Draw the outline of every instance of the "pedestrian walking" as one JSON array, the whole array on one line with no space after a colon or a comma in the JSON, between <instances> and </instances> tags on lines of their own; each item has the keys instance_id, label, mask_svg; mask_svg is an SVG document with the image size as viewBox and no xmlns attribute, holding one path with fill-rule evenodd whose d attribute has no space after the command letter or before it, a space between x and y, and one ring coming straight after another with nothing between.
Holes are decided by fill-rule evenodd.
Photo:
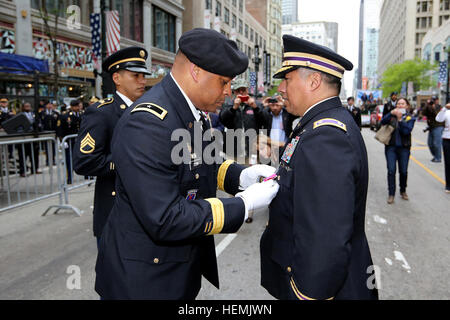
<instances>
[{"instance_id":1,"label":"pedestrian walking","mask_svg":"<svg viewBox=\"0 0 450 320\"><path fill-rule=\"evenodd\" d=\"M283 79L278 89L287 103L287 111L302 118L293 132L281 158L277 178L281 189L269 207L269 221L260 241L261 269L261 284L270 294L279 299L307 300L318 299L377 299L378 295L375 284L368 285L368 268L373 265L365 231L365 216L368 182L368 165L366 148L360 130L351 116L341 103L339 96L344 72L353 68L352 63L328 48L288 35L283 35L284 50L283 65L273 77Z\"/></svg>"},{"instance_id":2,"label":"pedestrian walking","mask_svg":"<svg viewBox=\"0 0 450 320\"><path fill-rule=\"evenodd\" d=\"M113 97L96 102L87 108L83 116L79 133L75 143L73 159L75 172L80 175L97 177L95 185L93 219L93 232L98 244L103 229L113 205L115 196L115 166L111 158L111 141L116 124L125 111L139 98L144 94L146 82L145 75L150 74L146 66L147 52L144 48L136 47L130 47L118 51L106 58L103 64L103 69L109 73L116 87L116 91Z\"/></svg>"},{"instance_id":3,"label":"pedestrian walking","mask_svg":"<svg viewBox=\"0 0 450 320\"><path fill-rule=\"evenodd\" d=\"M409 101L405 98L400 98L397 102L396 107L382 118L381 125L389 124L395 128L392 134L389 144L385 146L385 153L387 164L388 191L389 195L387 200L388 204L393 204L394 202L396 187L396 168L398 163L399 174L400 178L400 194L403 200L409 200L409 197L406 192L409 160L411 151L411 135L416 119L412 114L412 109Z\"/></svg>"},{"instance_id":4,"label":"pedestrian walking","mask_svg":"<svg viewBox=\"0 0 450 320\"><path fill-rule=\"evenodd\" d=\"M273 181L256 183L259 177L269 177L276 170L267 166L256 166L245 169L232 161L225 161L221 165L204 161L205 150L211 150L210 122L205 118L204 112L214 112L224 101L226 95L230 95L230 82L236 76L244 72L248 66L248 57L237 48L237 44L214 30L197 28L184 33L179 40L179 48L170 74L135 102L131 108L127 109L115 128L112 143L112 161L115 165L116 175L116 199L106 225L102 233L96 265L96 278L95 289L103 299L172 299L194 300L200 289L202 275L215 286L219 287L217 264L213 234L234 233L240 228L250 211L268 206L278 190L278 185ZM190 140L174 141L171 136L175 130L189 136ZM235 196L224 199L216 198L217 187ZM175 150L179 144L184 145L180 163ZM203 132L204 138L195 142L195 132Z\"/></svg>"},{"instance_id":5,"label":"pedestrian walking","mask_svg":"<svg viewBox=\"0 0 450 320\"><path fill-rule=\"evenodd\" d=\"M445 123L436 121L436 117L442 107L439 104L439 99L434 96L423 111L422 114L427 117L428 131L428 146L431 153L433 157L431 161L439 164L442 160L442 136L444 129Z\"/></svg>"},{"instance_id":6,"label":"pedestrian walking","mask_svg":"<svg viewBox=\"0 0 450 320\"><path fill-rule=\"evenodd\" d=\"M445 107L441 109L441 110L436 117L436 122L443 122L445 126L442 136L442 141L444 157L445 169L446 184L445 191L446 193L450 194L450 102Z\"/></svg>"}]
</instances>

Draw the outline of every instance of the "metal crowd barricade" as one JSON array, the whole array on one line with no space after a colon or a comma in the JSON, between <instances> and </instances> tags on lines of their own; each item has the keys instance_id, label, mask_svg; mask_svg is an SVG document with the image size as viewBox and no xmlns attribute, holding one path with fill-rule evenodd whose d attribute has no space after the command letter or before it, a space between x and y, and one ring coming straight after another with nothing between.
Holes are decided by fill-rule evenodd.
<instances>
[{"instance_id":1,"label":"metal crowd barricade","mask_svg":"<svg viewBox=\"0 0 450 320\"><path fill-rule=\"evenodd\" d=\"M54 196L60 193L59 181L60 181L58 168L52 164L54 146L56 142L54 133L46 133L36 136L31 134L25 135L11 135L13 136L2 135L0 141L0 161L1 165L0 176L0 212L15 208ZM50 161L48 166L40 166L44 161Z\"/></svg>"},{"instance_id":2,"label":"metal crowd barricade","mask_svg":"<svg viewBox=\"0 0 450 320\"><path fill-rule=\"evenodd\" d=\"M66 136L60 141L58 141L58 168L59 170L58 177L60 177L60 200L58 205L52 205L44 212L42 216L45 216L52 208L56 208L55 215L60 210L65 209L74 211L79 217L83 213L76 207L69 203L69 192L87 185L91 185L95 183L95 178L80 176L76 174L73 168L73 149L77 135L75 134Z\"/></svg>"}]
</instances>

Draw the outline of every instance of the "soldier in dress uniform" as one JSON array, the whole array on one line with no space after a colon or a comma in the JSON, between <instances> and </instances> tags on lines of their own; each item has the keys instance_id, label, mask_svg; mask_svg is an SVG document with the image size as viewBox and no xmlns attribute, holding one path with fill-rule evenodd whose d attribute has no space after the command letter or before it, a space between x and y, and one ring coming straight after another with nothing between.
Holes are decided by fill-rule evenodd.
<instances>
[{"instance_id":1,"label":"soldier in dress uniform","mask_svg":"<svg viewBox=\"0 0 450 320\"><path fill-rule=\"evenodd\" d=\"M0 101L0 126L1 126L3 122L13 117L14 115L14 113L9 110L8 103L8 99L6 98L1 98Z\"/></svg>"},{"instance_id":2,"label":"soldier in dress uniform","mask_svg":"<svg viewBox=\"0 0 450 320\"><path fill-rule=\"evenodd\" d=\"M55 106L51 101L46 101L44 104L45 109L38 114L41 120L42 126L43 131L56 131L57 124L59 116L58 112L55 111ZM43 142L46 156L46 165L48 166L50 165L49 156L49 143ZM51 142L52 148L52 164L55 165L55 145Z\"/></svg>"},{"instance_id":3,"label":"soldier in dress uniform","mask_svg":"<svg viewBox=\"0 0 450 320\"><path fill-rule=\"evenodd\" d=\"M57 122L56 133L57 137L62 141L64 137L69 135L78 134L80 129L82 112L81 108L81 104L79 100L72 100L70 103L70 110L62 114L59 118ZM67 182L68 184L72 184L72 156L74 148L74 143L75 139L69 139L64 146L65 151Z\"/></svg>"},{"instance_id":4,"label":"soldier in dress uniform","mask_svg":"<svg viewBox=\"0 0 450 320\"><path fill-rule=\"evenodd\" d=\"M114 191L115 175L114 164L111 159L111 151L110 147L113 131L119 119L125 111L135 101L144 94L146 83L145 75L150 73L146 67L147 51L139 47L130 47L118 51L106 58L102 66L104 71L109 73L116 87L116 91L113 97L101 100L91 105L87 108L82 120L81 128L77 138L74 150L74 170L80 175L97 177L95 189L93 217L93 231L98 243L101 233L114 202ZM93 101L93 96L90 101Z\"/></svg>"},{"instance_id":5,"label":"soldier in dress uniform","mask_svg":"<svg viewBox=\"0 0 450 320\"><path fill-rule=\"evenodd\" d=\"M232 161L226 161L220 164L207 164L203 156L207 147L213 143L208 137L210 126L203 112L215 112L216 108L224 103L225 96L230 95L230 81L248 68L248 57L238 49L236 43L214 30L197 28L187 32L180 37L178 51L171 73L134 103L119 120L112 139L112 159L116 172L115 202L101 237L96 266L96 290L103 299L195 299L200 289L202 275L218 288L219 282L213 234L236 232L244 222L250 211L268 206L278 190L278 185L273 181L257 183L259 177L269 177L276 169L266 166L254 166L245 169ZM172 141L172 132L178 128L189 134L192 140ZM179 163L172 153L180 143L183 147L183 157L188 159ZM216 198L217 186L236 197L221 199ZM194 133L203 131L203 138L193 144Z\"/></svg>"},{"instance_id":6,"label":"soldier in dress uniform","mask_svg":"<svg viewBox=\"0 0 450 320\"><path fill-rule=\"evenodd\" d=\"M277 179L281 190L270 205L269 221L260 241L261 267L261 282L271 295L279 299L311 300L316 299L377 299L378 296L371 256L365 233L365 213L368 182L368 164L366 148L359 129L349 112L343 108L339 96L344 70L352 70L353 64L328 48L288 35L283 36L284 48L283 66L273 77L283 79L278 90L286 101L287 111L302 118L291 135L280 161Z\"/></svg>"}]
</instances>

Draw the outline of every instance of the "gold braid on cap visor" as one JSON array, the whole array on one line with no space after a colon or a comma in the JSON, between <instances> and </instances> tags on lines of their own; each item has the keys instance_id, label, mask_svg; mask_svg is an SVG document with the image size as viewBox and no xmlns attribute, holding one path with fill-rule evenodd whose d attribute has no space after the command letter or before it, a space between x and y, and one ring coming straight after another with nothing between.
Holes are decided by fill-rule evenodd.
<instances>
[{"instance_id":1,"label":"gold braid on cap visor","mask_svg":"<svg viewBox=\"0 0 450 320\"><path fill-rule=\"evenodd\" d=\"M307 67L321 71L332 75L342 79L345 71L345 68L338 64L328 59L316 55L297 52L285 52L283 58L283 68L278 72L290 69L287 67L298 66Z\"/></svg>"}]
</instances>

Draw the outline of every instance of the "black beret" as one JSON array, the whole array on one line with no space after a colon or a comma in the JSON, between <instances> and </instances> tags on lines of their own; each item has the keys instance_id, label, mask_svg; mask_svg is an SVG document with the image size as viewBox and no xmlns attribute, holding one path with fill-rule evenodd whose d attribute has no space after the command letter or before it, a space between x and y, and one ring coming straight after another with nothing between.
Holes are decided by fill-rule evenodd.
<instances>
[{"instance_id":1,"label":"black beret","mask_svg":"<svg viewBox=\"0 0 450 320\"><path fill-rule=\"evenodd\" d=\"M244 72L248 67L249 62L246 54L240 51L234 41L228 39L220 33L211 29L197 28L184 33L179 40L179 49L190 61L199 67L209 72L220 75L232 78Z\"/></svg>"},{"instance_id":2,"label":"black beret","mask_svg":"<svg viewBox=\"0 0 450 320\"><path fill-rule=\"evenodd\" d=\"M283 78L288 73L301 67L308 68L321 71L339 78L342 78L345 70L349 71L353 69L353 64L343 57L326 47L289 35L284 35L283 38L284 51L283 56L283 63L282 68L275 73L274 78Z\"/></svg>"},{"instance_id":3,"label":"black beret","mask_svg":"<svg viewBox=\"0 0 450 320\"><path fill-rule=\"evenodd\" d=\"M133 46L135 47L129 47L118 51L106 58L102 65L103 71L112 74L117 71L122 70L147 74L151 74L147 69L146 64L146 60L148 56L147 51L143 48Z\"/></svg>"}]
</instances>

